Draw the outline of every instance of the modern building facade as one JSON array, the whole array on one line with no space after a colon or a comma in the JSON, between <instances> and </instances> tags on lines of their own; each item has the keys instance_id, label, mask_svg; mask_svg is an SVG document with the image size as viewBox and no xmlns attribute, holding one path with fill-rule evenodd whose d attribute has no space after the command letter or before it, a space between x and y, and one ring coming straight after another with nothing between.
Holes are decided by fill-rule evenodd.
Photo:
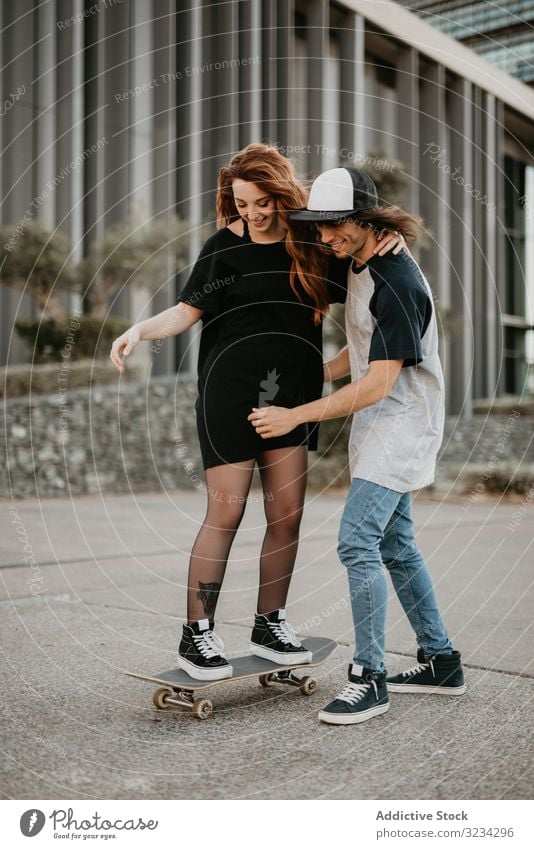
<instances>
[{"instance_id":1,"label":"modern building facade","mask_svg":"<svg viewBox=\"0 0 534 849\"><path fill-rule=\"evenodd\" d=\"M96 3L22 0L2 6L2 89L6 96L24 84L25 92L1 121L1 221L17 224L50 179L69 163L81 160L41 202L35 214L50 227L58 226L70 236L75 256L82 256L92 238L138 203L151 215L174 209L191 221L192 255L198 250L201 224L212 217L218 167L250 141L271 140L296 160L301 175L308 180L321 170L341 164L363 165L370 150L401 161L407 182L404 205L423 216L428 226L427 246L418 254L434 292L444 324L443 357L448 385L449 412L470 415L473 399L523 393L525 385L528 335L533 324L532 295L534 268L534 91L396 3L359 0L231 0L224 2L161 0L102 0ZM122 293L112 310L137 320L173 304L184 279L173 279L154 296L143 290ZM30 315L34 305L5 288L1 293L2 363L22 361L25 349L10 336L14 316ZM154 361L154 373L195 373L195 344L181 338L167 342Z\"/></svg>"},{"instance_id":2,"label":"modern building facade","mask_svg":"<svg viewBox=\"0 0 534 849\"><path fill-rule=\"evenodd\" d=\"M534 40L533 36L534 16L534 4L529 0L501 0L497 3L480 0L442 0L438 3L433 0L398 0L404 7L417 14L425 21L473 50L478 54L528 85L534 85Z\"/></svg>"}]
</instances>

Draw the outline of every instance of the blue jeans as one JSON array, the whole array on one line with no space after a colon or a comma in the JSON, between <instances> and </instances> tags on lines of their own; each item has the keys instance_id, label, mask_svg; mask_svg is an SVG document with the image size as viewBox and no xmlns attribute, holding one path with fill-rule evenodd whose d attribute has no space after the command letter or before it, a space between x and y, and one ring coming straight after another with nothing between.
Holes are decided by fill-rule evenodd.
<instances>
[{"instance_id":1,"label":"blue jeans","mask_svg":"<svg viewBox=\"0 0 534 849\"><path fill-rule=\"evenodd\" d=\"M355 477L352 482L344 509L339 533L338 554L347 571L355 632L355 663L378 672L384 672L385 637L388 591L384 565L389 572L395 591L415 633L418 645L428 654L452 652L453 648L440 615L432 579L427 566L415 542L410 493L401 493Z\"/></svg>"}]
</instances>

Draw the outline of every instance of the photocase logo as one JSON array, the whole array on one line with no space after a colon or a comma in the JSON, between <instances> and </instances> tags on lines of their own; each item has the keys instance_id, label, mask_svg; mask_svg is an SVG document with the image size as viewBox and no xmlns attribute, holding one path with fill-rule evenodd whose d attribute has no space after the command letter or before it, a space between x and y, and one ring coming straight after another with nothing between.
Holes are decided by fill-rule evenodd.
<instances>
[{"instance_id":1,"label":"photocase logo","mask_svg":"<svg viewBox=\"0 0 534 849\"><path fill-rule=\"evenodd\" d=\"M268 371L267 378L259 383L262 390L259 394L258 408L264 407L269 405L269 402L273 401L279 391L279 387L277 381L280 376L276 371L276 368L271 371Z\"/></svg>"},{"instance_id":2,"label":"photocase logo","mask_svg":"<svg viewBox=\"0 0 534 849\"><path fill-rule=\"evenodd\" d=\"M40 832L44 826L46 818L44 813L37 809L29 809L20 817L20 828L23 835L27 837L33 837L40 833Z\"/></svg>"}]
</instances>

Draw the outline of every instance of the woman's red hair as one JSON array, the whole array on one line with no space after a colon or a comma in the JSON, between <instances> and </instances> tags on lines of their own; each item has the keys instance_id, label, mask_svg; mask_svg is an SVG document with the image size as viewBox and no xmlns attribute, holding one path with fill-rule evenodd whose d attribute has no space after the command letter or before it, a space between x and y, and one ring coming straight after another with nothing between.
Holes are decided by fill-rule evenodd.
<instances>
[{"instance_id":1,"label":"woman's red hair","mask_svg":"<svg viewBox=\"0 0 534 849\"><path fill-rule=\"evenodd\" d=\"M218 228L224 227L241 217L235 204L232 186L234 179L240 179L257 185L274 199L276 208L287 231L285 242L286 248L292 260L290 275L290 284L297 297L303 300L296 284L297 278L303 290L313 299L315 307L313 319L317 325L328 311L329 301L326 288L327 256L323 248L314 241L310 242L309 229L302 229L302 242L294 238L299 232L293 225L289 228L289 213L307 206L307 193L297 180L293 164L274 146L258 143L247 146L233 157L229 164L219 170L216 204Z\"/></svg>"}]
</instances>

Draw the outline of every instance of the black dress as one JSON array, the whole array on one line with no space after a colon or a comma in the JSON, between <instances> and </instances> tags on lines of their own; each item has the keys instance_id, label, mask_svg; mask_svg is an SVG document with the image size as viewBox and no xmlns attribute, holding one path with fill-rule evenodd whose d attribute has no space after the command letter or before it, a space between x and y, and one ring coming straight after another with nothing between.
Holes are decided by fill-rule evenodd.
<instances>
[{"instance_id":1,"label":"black dress","mask_svg":"<svg viewBox=\"0 0 534 849\"><path fill-rule=\"evenodd\" d=\"M317 450L318 424L301 425L284 436L265 439L259 436L247 418L253 408L271 405L293 407L321 397L323 384L322 327L313 323L314 304L310 297L301 289L302 302L293 292L289 280L291 261L283 240L267 244L252 242L246 226L242 238L228 228L219 229L205 243L186 284L178 299L204 311L198 361L198 398L196 404L197 425L204 469L255 458L265 450L306 444L309 450ZM332 300L345 301L348 263L331 262L329 291Z\"/></svg>"}]
</instances>

